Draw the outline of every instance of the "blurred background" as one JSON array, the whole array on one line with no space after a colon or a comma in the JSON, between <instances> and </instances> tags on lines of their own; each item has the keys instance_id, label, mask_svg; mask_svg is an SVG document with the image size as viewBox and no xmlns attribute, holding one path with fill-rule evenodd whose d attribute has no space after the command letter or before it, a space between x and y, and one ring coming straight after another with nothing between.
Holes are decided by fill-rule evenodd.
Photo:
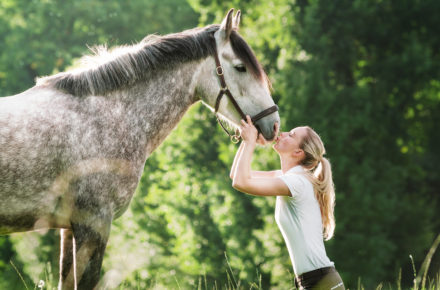
<instances>
[{"instance_id":1,"label":"blurred background","mask_svg":"<svg viewBox=\"0 0 440 290\"><path fill-rule=\"evenodd\" d=\"M336 229L334 238L326 243L327 252L350 289L374 289L382 284L386 289L410 288L435 238L440 232L440 16L440 0L337 0L333 1L281 0L212 1L206 0L100 0L0 0L0 96L18 93L34 85L34 78L63 71L82 55L89 53L87 46L106 43L110 46L136 43L150 33L165 34L219 22L230 7L242 10L241 34L254 50L273 83L273 96L280 109L283 131L301 125L310 125L320 134L327 148L327 157L331 160L336 188ZM292 268L284 242L274 220L275 198L249 196L234 190L229 179L229 169L237 148L219 128L212 113L200 103L193 106L175 130L147 161L144 173L130 207L124 215L114 222L103 265L103 275L110 286L122 289L294 289ZM58 281L59 231L50 230L0 236L0 289L33 289L44 282L44 289L55 288ZM278 156L269 148L258 148L252 165L255 169L270 170L279 168ZM432 257L429 273L430 280L440 276L440 252Z\"/></svg>"}]
</instances>

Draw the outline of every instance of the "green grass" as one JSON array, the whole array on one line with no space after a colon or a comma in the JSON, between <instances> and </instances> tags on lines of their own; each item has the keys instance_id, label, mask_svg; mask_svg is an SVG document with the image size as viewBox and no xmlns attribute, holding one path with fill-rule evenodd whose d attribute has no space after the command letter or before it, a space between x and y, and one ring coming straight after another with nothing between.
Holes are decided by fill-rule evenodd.
<instances>
[{"instance_id":1,"label":"green grass","mask_svg":"<svg viewBox=\"0 0 440 290\"><path fill-rule=\"evenodd\" d=\"M227 281L225 285L221 285L215 281L213 286L209 287L207 281L206 275L200 276L198 280L197 287L194 289L201 290L218 290L222 289L235 290L247 289L254 290L262 290L261 281L261 275L257 276L259 277L258 281L253 282L248 285L245 285L233 274L231 269L225 270ZM440 290L440 271L434 279L425 278L424 283L415 276L414 281L414 285L409 289L414 290ZM57 286L58 281L52 281L47 274L46 279L38 281L33 288L29 288L23 279L23 289L58 289ZM395 285L381 283L375 288L376 290L395 289L402 290L401 283L401 272L396 281ZM125 281L119 285L118 289L145 289L140 286L140 281L137 281L137 285L131 288L129 288L130 283ZM163 289L162 286L158 285L157 280L152 280L146 289ZM175 284L166 289L188 289L186 288L182 288L178 280L175 277ZM360 278L356 290L367 290L362 284ZM16 274L21 275L18 269ZM296 289L293 285L291 289Z\"/></svg>"},{"instance_id":2,"label":"green grass","mask_svg":"<svg viewBox=\"0 0 440 290\"><path fill-rule=\"evenodd\" d=\"M432 258L440 243L440 233L435 240L418 271L410 254L410 257L413 269L413 284L410 289L413 290L440 290L440 270L433 279L427 276ZM206 274L199 276L196 290L217 290L221 289L234 290L248 289L257 290L263 289L261 277L257 272L258 281L253 282L247 285L243 285L243 283L234 272L229 262L228 257L225 252L225 257L227 264L227 269L225 270L226 284L221 286L216 280L212 286L208 286ZM33 288L29 288L20 272L11 260L11 265L19 276L23 284L21 288L26 289L57 289L58 281L51 280L51 265L47 264L43 273L45 278L34 284ZM375 288L376 290L389 289L393 289L402 290L401 281L401 270L394 285L381 283ZM154 279L150 281L149 285L146 289L162 289L163 285L158 284L158 280ZM174 285L168 285L169 289L183 289L178 280L174 277L175 281ZM118 288L121 289L129 289L130 281L123 281ZM361 278L359 278L356 290L366 290L361 282ZM140 279L136 279L137 286L130 289L145 289L140 287ZM293 285L291 289L296 289Z\"/></svg>"}]
</instances>

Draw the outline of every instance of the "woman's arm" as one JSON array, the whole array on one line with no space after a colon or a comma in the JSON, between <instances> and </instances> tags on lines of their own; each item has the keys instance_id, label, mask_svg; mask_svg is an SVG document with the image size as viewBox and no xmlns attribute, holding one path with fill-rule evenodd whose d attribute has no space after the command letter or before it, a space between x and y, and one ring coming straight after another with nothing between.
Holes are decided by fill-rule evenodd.
<instances>
[{"instance_id":1,"label":"woman's arm","mask_svg":"<svg viewBox=\"0 0 440 290\"><path fill-rule=\"evenodd\" d=\"M273 178L281 175L282 174L281 170L265 171L255 171L251 170L251 176L257 178ZM243 150L244 146L244 142L242 142L239 147L234 158L232 166L230 172L230 178L233 179L236 171L237 164Z\"/></svg>"},{"instance_id":2,"label":"woman's arm","mask_svg":"<svg viewBox=\"0 0 440 290\"><path fill-rule=\"evenodd\" d=\"M236 166L238 162L238 160L243 150L244 144L243 142L242 142L239 147L234 158L234 159L230 172L230 178L233 179L235 174L236 168Z\"/></svg>"},{"instance_id":3,"label":"woman's arm","mask_svg":"<svg viewBox=\"0 0 440 290\"><path fill-rule=\"evenodd\" d=\"M253 125L249 117L247 115L247 123L242 119L241 133L243 140L241 151L237 161L235 172L233 179L233 187L238 190L253 195L271 196L282 195L290 196L290 191L283 181L278 178L268 177L256 178L251 175L251 163L254 150L256 145L256 141L258 133L256 129Z\"/></svg>"},{"instance_id":4,"label":"woman's arm","mask_svg":"<svg viewBox=\"0 0 440 290\"><path fill-rule=\"evenodd\" d=\"M279 176L282 175L282 171L281 170L263 171L257 171L251 170L251 176L257 178L274 178Z\"/></svg>"}]
</instances>

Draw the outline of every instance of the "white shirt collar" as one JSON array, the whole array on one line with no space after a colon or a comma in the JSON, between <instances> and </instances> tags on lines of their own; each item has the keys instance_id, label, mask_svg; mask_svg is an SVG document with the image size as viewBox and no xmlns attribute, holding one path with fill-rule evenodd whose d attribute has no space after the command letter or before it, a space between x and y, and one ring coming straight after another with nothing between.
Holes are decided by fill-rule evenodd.
<instances>
[{"instance_id":1,"label":"white shirt collar","mask_svg":"<svg viewBox=\"0 0 440 290\"><path fill-rule=\"evenodd\" d=\"M289 169L285 174L294 173L304 172L305 171L303 167L300 165L296 165L298 166L295 166Z\"/></svg>"}]
</instances>

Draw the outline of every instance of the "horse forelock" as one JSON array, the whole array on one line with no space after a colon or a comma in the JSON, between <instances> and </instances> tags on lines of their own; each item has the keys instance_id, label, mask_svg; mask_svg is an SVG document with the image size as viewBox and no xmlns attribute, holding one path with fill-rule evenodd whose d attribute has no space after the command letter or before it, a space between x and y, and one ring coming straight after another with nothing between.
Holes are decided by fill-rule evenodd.
<instances>
[{"instance_id":1,"label":"horse forelock","mask_svg":"<svg viewBox=\"0 0 440 290\"><path fill-rule=\"evenodd\" d=\"M42 78L37 81L37 85L48 85L76 96L103 95L123 87L129 86L140 80L144 80L155 71L162 69L168 69L180 63L202 59L214 54L216 50L216 45L214 37L214 33L219 29L219 25L211 25L206 27L187 30L182 32L163 36L149 35L137 44L129 46L121 46L111 49L104 46L91 47L92 55L81 57L79 67L74 69L51 76ZM231 45L234 51L254 76L262 80L269 80L255 56L252 50L244 40L237 32L233 31L231 35Z\"/></svg>"},{"instance_id":2,"label":"horse forelock","mask_svg":"<svg viewBox=\"0 0 440 290\"><path fill-rule=\"evenodd\" d=\"M239 35L237 31L233 30L230 36L231 46L234 52L237 56L244 64L249 70L251 74L255 76L256 78L267 82L269 87L271 87L269 79L264 70L262 66L257 59L253 51L243 38Z\"/></svg>"}]
</instances>

